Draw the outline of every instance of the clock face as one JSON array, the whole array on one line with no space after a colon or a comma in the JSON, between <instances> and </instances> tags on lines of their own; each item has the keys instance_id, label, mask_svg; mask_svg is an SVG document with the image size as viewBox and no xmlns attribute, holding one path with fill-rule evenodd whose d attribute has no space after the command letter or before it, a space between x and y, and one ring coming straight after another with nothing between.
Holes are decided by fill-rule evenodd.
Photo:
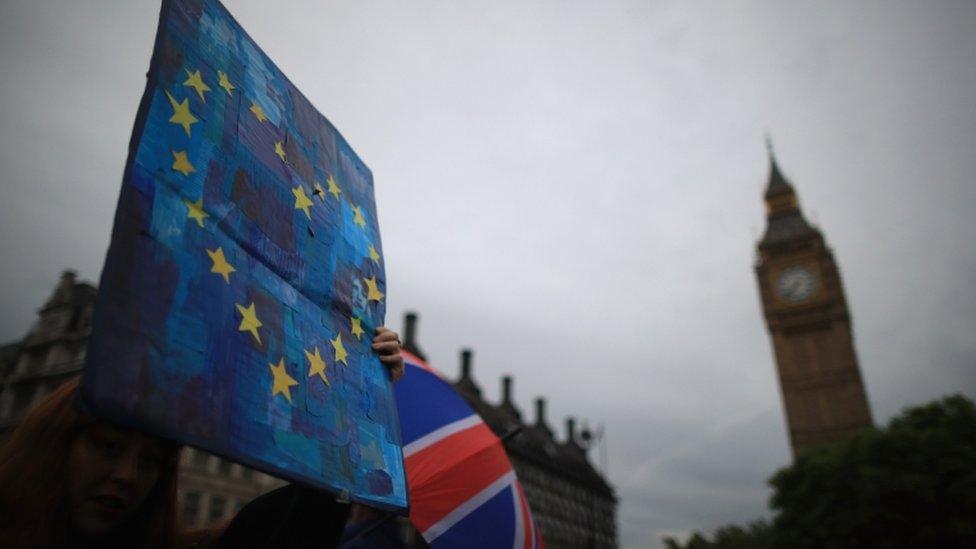
<instances>
[{"instance_id":1,"label":"clock face","mask_svg":"<svg viewBox=\"0 0 976 549\"><path fill-rule=\"evenodd\" d=\"M794 266L783 271L779 276L777 283L777 289L780 296L792 302L800 302L809 298L815 289L817 280L814 274L804 267L798 266Z\"/></svg>"}]
</instances>

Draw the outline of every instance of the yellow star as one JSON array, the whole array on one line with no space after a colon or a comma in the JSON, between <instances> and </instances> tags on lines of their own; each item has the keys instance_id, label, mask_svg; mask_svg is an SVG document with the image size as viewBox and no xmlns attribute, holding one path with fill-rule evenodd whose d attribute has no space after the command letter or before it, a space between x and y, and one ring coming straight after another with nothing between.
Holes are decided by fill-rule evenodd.
<instances>
[{"instance_id":1,"label":"yellow star","mask_svg":"<svg viewBox=\"0 0 976 549\"><path fill-rule=\"evenodd\" d=\"M316 181L313 186L314 190L313 194L314 194L325 200L324 193L325 195L325 191L324 189L319 182Z\"/></svg>"},{"instance_id":2,"label":"yellow star","mask_svg":"<svg viewBox=\"0 0 976 549\"><path fill-rule=\"evenodd\" d=\"M190 112L188 99L185 98L181 103L177 103L176 99L167 91L165 92L174 111L173 115L170 117L169 122L180 125L183 127L187 135L191 136L191 125L200 121Z\"/></svg>"},{"instance_id":3,"label":"yellow star","mask_svg":"<svg viewBox=\"0 0 976 549\"><path fill-rule=\"evenodd\" d=\"M358 338L357 339L361 340L361 337L364 333L361 323L361 319L357 317L351 317L351 333Z\"/></svg>"},{"instance_id":4,"label":"yellow star","mask_svg":"<svg viewBox=\"0 0 976 549\"><path fill-rule=\"evenodd\" d=\"M299 385L297 381L288 374L286 368L283 356L279 361L277 365L269 364L273 377L272 397L282 393L290 404L292 401L290 391L291 387Z\"/></svg>"},{"instance_id":5,"label":"yellow star","mask_svg":"<svg viewBox=\"0 0 976 549\"><path fill-rule=\"evenodd\" d=\"M201 228L204 226L204 219L210 216L203 209L203 203L202 198L195 202L191 202L186 199L183 200L188 209L187 217L195 220Z\"/></svg>"},{"instance_id":6,"label":"yellow star","mask_svg":"<svg viewBox=\"0 0 976 549\"><path fill-rule=\"evenodd\" d=\"M349 365L346 360L347 352L344 347L343 343L341 339L341 334L337 334L335 340L329 340L334 349L335 357L335 362L341 362L347 366Z\"/></svg>"},{"instance_id":7,"label":"yellow star","mask_svg":"<svg viewBox=\"0 0 976 549\"><path fill-rule=\"evenodd\" d=\"M172 169L181 173L185 176L196 171L194 166L189 161L186 151L171 151L174 158L174 161L172 165Z\"/></svg>"},{"instance_id":8,"label":"yellow star","mask_svg":"<svg viewBox=\"0 0 976 549\"><path fill-rule=\"evenodd\" d=\"M214 252L207 248L206 251L213 263L211 270L212 273L216 273L222 275L226 282L229 284L229 274L237 270L227 262L222 247L218 247Z\"/></svg>"},{"instance_id":9,"label":"yellow star","mask_svg":"<svg viewBox=\"0 0 976 549\"><path fill-rule=\"evenodd\" d=\"M309 209L313 204L312 200L306 195L303 186L300 185L292 189L293 194L295 197L295 209L299 209L303 210L307 217L310 219L310 214Z\"/></svg>"},{"instance_id":10,"label":"yellow star","mask_svg":"<svg viewBox=\"0 0 976 549\"><path fill-rule=\"evenodd\" d=\"M283 162L285 159L286 154L283 148L283 146L282 142L278 141L276 142L275 143L275 152Z\"/></svg>"},{"instance_id":11,"label":"yellow star","mask_svg":"<svg viewBox=\"0 0 976 549\"><path fill-rule=\"evenodd\" d=\"M265 122L267 119L265 114L261 106L256 103L252 101L249 111L252 112L259 122Z\"/></svg>"},{"instance_id":12,"label":"yellow star","mask_svg":"<svg viewBox=\"0 0 976 549\"><path fill-rule=\"evenodd\" d=\"M201 100L205 102L204 92L211 91L208 85L204 83L199 70L191 73L189 69L185 69L188 76L188 79L182 85L194 88L197 92L201 99Z\"/></svg>"},{"instance_id":13,"label":"yellow star","mask_svg":"<svg viewBox=\"0 0 976 549\"><path fill-rule=\"evenodd\" d=\"M381 302L384 297L384 293L380 292L377 286L377 282L375 276L363 279L367 286L367 300Z\"/></svg>"},{"instance_id":14,"label":"yellow star","mask_svg":"<svg viewBox=\"0 0 976 549\"><path fill-rule=\"evenodd\" d=\"M232 95L232 92L235 88L228 78L228 75L222 71L218 70L218 76L219 80L218 85L226 91L228 95Z\"/></svg>"},{"instance_id":15,"label":"yellow star","mask_svg":"<svg viewBox=\"0 0 976 549\"><path fill-rule=\"evenodd\" d=\"M379 263L380 255L371 243L368 248L369 256L372 261L378 265Z\"/></svg>"},{"instance_id":16,"label":"yellow star","mask_svg":"<svg viewBox=\"0 0 976 549\"><path fill-rule=\"evenodd\" d=\"M367 227L366 226L366 222L363 215L361 208L357 206L353 206L354 219L353 222L363 228Z\"/></svg>"},{"instance_id":17,"label":"yellow star","mask_svg":"<svg viewBox=\"0 0 976 549\"><path fill-rule=\"evenodd\" d=\"M332 194L337 199L339 198L339 194L342 192L340 188L337 184L332 175L329 175L327 180L328 188L328 192Z\"/></svg>"},{"instance_id":18,"label":"yellow star","mask_svg":"<svg viewBox=\"0 0 976 549\"><path fill-rule=\"evenodd\" d=\"M235 304L237 309L243 317L238 331L250 331L258 343L261 344L261 340L257 329L263 325L257 317L254 304L252 301L249 306L246 308L239 304Z\"/></svg>"},{"instance_id":19,"label":"yellow star","mask_svg":"<svg viewBox=\"0 0 976 549\"><path fill-rule=\"evenodd\" d=\"M325 374L326 365L320 354L318 347L314 347L314 354L306 350L304 351L310 365L309 370L308 377L311 377L317 374L326 385L330 386L330 383Z\"/></svg>"}]
</instances>

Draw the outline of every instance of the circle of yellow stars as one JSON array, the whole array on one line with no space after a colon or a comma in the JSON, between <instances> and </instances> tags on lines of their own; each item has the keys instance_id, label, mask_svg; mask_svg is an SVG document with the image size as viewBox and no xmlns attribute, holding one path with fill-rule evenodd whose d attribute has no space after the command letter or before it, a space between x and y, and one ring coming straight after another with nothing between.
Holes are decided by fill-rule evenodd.
<instances>
[{"instance_id":1,"label":"circle of yellow stars","mask_svg":"<svg viewBox=\"0 0 976 549\"><path fill-rule=\"evenodd\" d=\"M189 98L178 99L168 90L163 90L173 111L168 121L181 127L188 137L192 137L192 127L201 121L191 111ZM279 395L292 403L291 388L300 385L287 371L285 360L282 356L276 364L268 364L272 377L272 397ZM236 309L241 318L237 331L250 333L258 345L262 345L260 330L264 325L259 318L255 303L251 301L247 306L235 302ZM238 271L228 260L221 246L214 249L204 248L211 262L210 272L221 276L226 284L230 284L230 275ZM327 375L328 366L317 345L303 351L309 365L307 378L318 376L327 387L331 385ZM191 88L197 95L202 103L206 103L206 94L213 91L205 81L199 69L184 68L187 78L182 85ZM189 157L188 151L172 149L171 153L173 158L171 169L185 177L197 172ZM187 217L203 229L209 214L205 211L202 197L195 201L183 198L187 211ZM326 180L327 189L316 180L313 185L313 194L326 201L326 194L330 194L338 202L343 191L331 173ZM307 219L311 220L311 209L315 203L306 193L305 187L300 184L291 190L295 198L294 208L303 212ZM347 365L348 352L345 348L341 333L337 333L334 339L329 341L333 351L333 362ZM385 296L379 289L376 277L362 278L367 288L367 301L382 302ZM225 91L228 97L233 95L236 89L226 72L217 69L218 81L217 86ZM350 320L350 333L359 341L365 333L361 318L353 316ZM354 224L365 230L367 223L362 208L354 203L351 207ZM251 101L249 110L259 123L265 123L269 120L262 107L256 101ZM283 141L275 141L274 152L283 163L288 160ZM381 256L371 242L368 246L368 258L378 266Z\"/></svg>"}]
</instances>

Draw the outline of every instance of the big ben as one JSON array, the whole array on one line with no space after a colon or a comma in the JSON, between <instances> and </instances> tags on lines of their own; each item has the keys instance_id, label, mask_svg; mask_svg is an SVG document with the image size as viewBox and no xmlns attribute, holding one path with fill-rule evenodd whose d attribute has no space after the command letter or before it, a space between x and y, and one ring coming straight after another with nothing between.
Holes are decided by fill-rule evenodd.
<instances>
[{"instance_id":1,"label":"big ben","mask_svg":"<svg viewBox=\"0 0 976 549\"><path fill-rule=\"evenodd\" d=\"M767 227L758 245L757 263L755 267L764 314L771 339L788 426L790 443L794 456L808 448L842 439L873 424L853 342L850 316L838 268L821 232L804 218L795 189L781 173L770 146L770 175L765 195Z\"/></svg>"}]
</instances>

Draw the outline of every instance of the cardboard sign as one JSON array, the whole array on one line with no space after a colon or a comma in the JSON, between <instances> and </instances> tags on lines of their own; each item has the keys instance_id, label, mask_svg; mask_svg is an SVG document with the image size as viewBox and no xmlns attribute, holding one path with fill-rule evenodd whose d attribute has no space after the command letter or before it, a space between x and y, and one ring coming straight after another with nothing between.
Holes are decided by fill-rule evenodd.
<instances>
[{"instance_id":1,"label":"cardboard sign","mask_svg":"<svg viewBox=\"0 0 976 549\"><path fill-rule=\"evenodd\" d=\"M408 507L399 428L388 374L370 347L377 326L384 324L386 283L371 173L345 140L278 69L216 0L165 0L146 87L133 132L110 248L102 275L82 392L85 405L100 416L183 442L282 477L321 487L375 507L401 511Z\"/></svg>"}]
</instances>

